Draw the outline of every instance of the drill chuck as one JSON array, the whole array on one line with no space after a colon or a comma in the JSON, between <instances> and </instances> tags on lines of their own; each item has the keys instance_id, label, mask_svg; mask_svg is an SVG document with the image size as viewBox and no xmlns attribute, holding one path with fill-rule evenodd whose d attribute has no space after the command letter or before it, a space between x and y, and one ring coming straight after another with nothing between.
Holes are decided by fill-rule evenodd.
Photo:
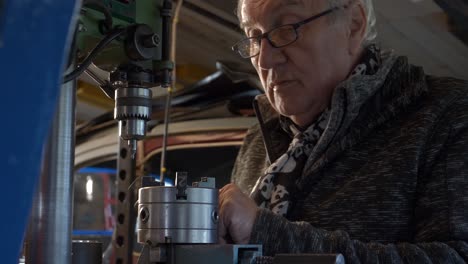
<instances>
[{"instance_id":1,"label":"drill chuck","mask_svg":"<svg viewBox=\"0 0 468 264\"><path fill-rule=\"evenodd\" d=\"M119 136L124 140L128 140L130 146L132 151L132 156L134 156L136 149L136 141L144 138L146 134L146 123L150 120L151 114L151 103L152 93L149 88L141 87L131 87L118 88L115 93L115 101L114 118L119 121Z\"/></svg>"}]
</instances>

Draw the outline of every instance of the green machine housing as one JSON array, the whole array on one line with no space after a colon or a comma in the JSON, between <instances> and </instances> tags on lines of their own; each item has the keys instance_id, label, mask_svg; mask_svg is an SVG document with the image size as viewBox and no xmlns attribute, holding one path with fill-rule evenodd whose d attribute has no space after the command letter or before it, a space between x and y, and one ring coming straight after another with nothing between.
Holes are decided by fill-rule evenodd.
<instances>
[{"instance_id":1,"label":"green machine housing","mask_svg":"<svg viewBox=\"0 0 468 264\"><path fill-rule=\"evenodd\" d=\"M76 40L76 44L78 53L78 62L84 59L87 55L106 34L109 29L106 26L106 14L111 16L113 27L126 27L137 24L144 24L150 27L154 34L158 35L162 41L163 27L163 21L161 12L164 0L84 0L80 15ZM118 39L102 50L93 62L97 66L102 69L108 71L113 71L117 66L131 62L127 55L123 43L123 39ZM153 48L153 54L152 59L138 62L143 68L158 70L163 63L166 68L169 62L163 60L163 41L158 46Z\"/></svg>"}]
</instances>

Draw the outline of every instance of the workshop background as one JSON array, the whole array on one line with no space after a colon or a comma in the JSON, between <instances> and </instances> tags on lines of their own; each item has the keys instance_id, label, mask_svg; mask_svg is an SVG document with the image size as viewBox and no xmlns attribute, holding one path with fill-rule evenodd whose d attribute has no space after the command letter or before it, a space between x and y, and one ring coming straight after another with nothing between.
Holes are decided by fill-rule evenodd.
<instances>
[{"instance_id":1,"label":"workshop background","mask_svg":"<svg viewBox=\"0 0 468 264\"><path fill-rule=\"evenodd\" d=\"M8 264L20 254L20 262L26 262L28 254L39 259L63 252L60 244L39 243L36 237L45 235L62 242L57 237L70 235L75 240L101 242L104 263L135 263L143 247L137 243L135 220L136 192L146 177L159 181L163 173L166 186L174 186L177 172L188 172L188 184L197 183L201 177L215 178L214 187L219 188L228 182L235 158L249 127L256 123L251 103L254 97L263 91L249 60L242 59L231 50L231 46L243 37L235 14L236 0L197 0L173 1L175 57L175 85L171 89L171 101L167 100L168 88L152 87L151 113L144 139L139 141L135 159L128 146L122 146L118 122L114 118L115 101L101 91L117 65L108 64L109 56L118 46L111 47L110 52L101 54L78 78L76 89L77 100L72 117L65 118L67 151L73 153L74 159L65 165L71 167L72 185L62 185L75 194L69 205L59 199L65 206L56 206L56 218L48 222L41 210L50 205L42 198L51 190L67 199L66 192L52 185L44 187L49 178L40 178L37 172L49 169L52 164L40 161L59 157L47 153L54 148L55 131L48 127L56 103L50 98L57 98L57 92L51 80L63 65L63 53L69 52L67 38L68 26L77 14L86 19L78 20L77 32L84 36L77 41L79 63L99 40L95 38L97 27L89 26L94 22L107 19L103 13L95 10L98 0L85 0L74 7L72 1L44 0L30 1L0 0L0 65L6 101L0 105L6 126L16 128L13 133L8 129L3 130L2 138L8 139L0 156L7 176L6 187L0 194L0 200L11 217L5 217L0 231L6 238L1 243ZM468 0L374 0L377 17L378 41L384 49L392 49L395 53L408 56L411 63L423 66L427 73L440 76L444 75L468 79ZM105 4L133 5L135 0L101 0ZM72 211L72 230L67 230L68 217L59 217L68 210ZM33 8L26 10L20 8L22 4ZM70 101L58 103L73 106ZM42 141L49 134L48 144ZM171 120L167 128L164 120ZM49 234L52 229L60 232ZM54 173L66 173L66 169ZM61 181L50 181L57 185Z\"/></svg>"},{"instance_id":2,"label":"workshop background","mask_svg":"<svg viewBox=\"0 0 468 264\"><path fill-rule=\"evenodd\" d=\"M235 12L237 1L199 0L186 0L182 4L178 18L176 41L176 83L172 104L168 151L166 155L167 184L174 184L176 171L189 171L189 183L201 177L215 177L217 189L230 181L229 177L237 154L247 129L256 122L251 103L253 99L262 89L249 60L241 59L230 47L245 35L239 30ZM118 160L115 156L115 149L118 144L115 122L112 117L113 101L105 97L96 87L97 83L84 73L80 78L78 89L78 102L77 115L78 123L75 165L78 170L75 176L74 235L82 239L95 239L98 235L106 248L110 248L112 235L121 227L113 216L118 209L119 203L114 198L118 188L109 187L117 178ZM377 15L378 43L385 49L392 49L396 54L407 55L411 63L423 66L427 73L441 76L445 75L468 79L468 10L468 1L458 1L374 0ZM152 129L148 134L137 163L141 175L158 175L161 168L164 102L167 94L165 89L153 88L153 120L148 123ZM85 188L94 182L94 198ZM135 262L141 248L135 244L133 254ZM101 72L102 78L107 78L106 72Z\"/></svg>"},{"instance_id":3,"label":"workshop background","mask_svg":"<svg viewBox=\"0 0 468 264\"><path fill-rule=\"evenodd\" d=\"M445 75L468 79L468 26L466 22L468 0L395 0L389 1L375 0L374 3L377 14L378 42L385 48L390 48L398 54L407 55L412 63L423 66L427 73L441 76ZM183 89L195 83L210 74L216 72L216 62L225 62L235 70L254 72L249 60L243 60L231 50L231 46L244 36L239 29L235 12L237 1L233 0L185 0L179 16L179 22L177 26L177 47L176 52L177 74L177 89ZM107 100L99 90L88 86L97 84L82 76L78 91L78 121L82 123L113 109L113 100ZM160 96L164 91L156 90L153 95Z\"/></svg>"}]
</instances>

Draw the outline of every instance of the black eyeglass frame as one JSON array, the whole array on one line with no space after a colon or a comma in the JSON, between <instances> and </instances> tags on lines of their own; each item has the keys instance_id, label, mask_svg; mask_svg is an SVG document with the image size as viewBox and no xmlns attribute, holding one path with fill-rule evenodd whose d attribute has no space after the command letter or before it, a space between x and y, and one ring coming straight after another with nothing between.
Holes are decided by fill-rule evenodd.
<instances>
[{"instance_id":1,"label":"black eyeglass frame","mask_svg":"<svg viewBox=\"0 0 468 264\"><path fill-rule=\"evenodd\" d=\"M271 46L275 48L281 48L296 42L299 36L297 30L302 26L319 18L329 14L341 8L339 7L333 7L306 19L296 23L290 24L281 25L270 30L266 32L259 36L253 37L245 38L241 40L232 46L233 51L238 53L241 57L246 59L254 57L260 54L260 50L255 54L247 57L243 56L239 50L238 46L242 43L247 41L256 40L259 45L263 38L266 38ZM288 43L283 45L277 46L271 41L269 37L270 33L282 27L292 27L295 32L295 39Z\"/></svg>"}]
</instances>

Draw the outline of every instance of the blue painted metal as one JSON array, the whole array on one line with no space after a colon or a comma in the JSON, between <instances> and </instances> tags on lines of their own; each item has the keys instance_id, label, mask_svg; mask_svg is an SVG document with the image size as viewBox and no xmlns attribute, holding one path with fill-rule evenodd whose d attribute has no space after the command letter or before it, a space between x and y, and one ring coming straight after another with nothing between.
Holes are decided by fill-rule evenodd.
<instances>
[{"instance_id":1,"label":"blue painted metal","mask_svg":"<svg viewBox=\"0 0 468 264\"><path fill-rule=\"evenodd\" d=\"M31 207L33 195L40 172L41 157L44 144L52 119L64 68L68 56L72 34L76 24L80 0L3 0L3 5L0 42L0 75L1 97L0 110L3 124L1 128L2 149L0 153L2 188L0 192L0 207L3 211L0 221L0 233L2 237L0 244L2 250L1 263L17 263L28 218L28 214Z\"/></svg>"},{"instance_id":2,"label":"blue painted metal","mask_svg":"<svg viewBox=\"0 0 468 264\"><path fill-rule=\"evenodd\" d=\"M77 173L82 174L100 174L102 173L107 174L111 174L115 175L117 172L118 171L114 168L93 167L92 167L85 167L78 170Z\"/></svg>"},{"instance_id":3,"label":"blue painted metal","mask_svg":"<svg viewBox=\"0 0 468 264\"><path fill-rule=\"evenodd\" d=\"M113 233L113 231L111 230L73 230L72 235L75 236L96 236L111 237Z\"/></svg>"}]
</instances>

